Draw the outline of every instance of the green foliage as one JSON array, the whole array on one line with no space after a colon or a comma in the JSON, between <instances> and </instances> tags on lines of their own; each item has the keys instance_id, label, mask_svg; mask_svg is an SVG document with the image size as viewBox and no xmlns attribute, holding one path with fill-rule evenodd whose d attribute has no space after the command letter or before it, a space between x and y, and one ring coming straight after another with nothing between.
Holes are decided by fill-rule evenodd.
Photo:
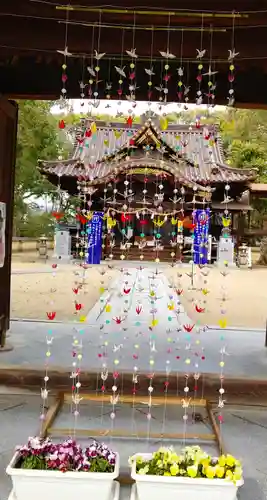
<instances>
[{"instance_id":1,"label":"green foliage","mask_svg":"<svg viewBox=\"0 0 267 500\"><path fill-rule=\"evenodd\" d=\"M45 458L41 455L32 455L30 456L24 457L21 462L21 468L24 469L42 470L46 470L47 468L47 464Z\"/></svg>"},{"instance_id":2,"label":"green foliage","mask_svg":"<svg viewBox=\"0 0 267 500\"><path fill-rule=\"evenodd\" d=\"M50 213L30 210L21 218L17 222L17 232L21 237L38 238L42 236L53 237L54 234L55 220Z\"/></svg>"},{"instance_id":3,"label":"green foliage","mask_svg":"<svg viewBox=\"0 0 267 500\"><path fill-rule=\"evenodd\" d=\"M106 459L97 457L91 460L91 463L90 472L113 472L114 470L114 466L109 464L109 463Z\"/></svg>"},{"instance_id":4,"label":"green foliage","mask_svg":"<svg viewBox=\"0 0 267 500\"><path fill-rule=\"evenodd\" d=\"M136 464L136 472L140 475L154 475L159 476L200 478L215 479L221 479L225 478L234 482L242 479L242 470L240 461L235 459L232 455L224 455L214 458L210 456L198 446L191 446L183 449L179 456L172 448L161 448L153 454L151 459L147 459L142 457L133 457Z\"/></svg>"},{"instance_id":5,"label":"green foliage","mask_svg":"<svg viewBox=\"0 0 267 500\"><path fill-rule=\"evenodd\" d=\"M37 167L39 160L48 160L57 159L59 155L65 156L68 150L65 146L67 138L64 131L59 130L58 125L58 118L51 114L51 103L44 101L19 101L19 115L17 145L16 170L14 200L14 226L17 235L20 222L26 218L29 210L27 203L27 198L36 197L49 196L52 200L56 193L56 188L41 175Z\"/></svg>"}]
</instances>

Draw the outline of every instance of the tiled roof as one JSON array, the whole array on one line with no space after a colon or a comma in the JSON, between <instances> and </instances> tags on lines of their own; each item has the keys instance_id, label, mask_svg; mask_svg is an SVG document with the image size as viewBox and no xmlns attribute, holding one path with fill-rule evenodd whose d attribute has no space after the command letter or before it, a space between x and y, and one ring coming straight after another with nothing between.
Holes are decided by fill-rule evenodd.
<instances>
[{"instance_id":1,"label":"tiled roof","mask_svg":"<svg viewBox=\"0 0 267 500\"><path fill-rule=\"evenodd\" d=\"M163 147L168 147L168 154L163 154L164 161L169 163L170 170L177 173L177 177L182 177L191 183L198 183L203 184L233 182L244 182L256 179L256 171L252 169L242 169L230 167L224 164L224 156L220 137L216 126L203 126L199 128L186 125L169 125L166 131L159 131L151 120L144 125L135 125L130 128L126 124L112 123L108 126L102 122L97 123L97 131L88 137L85 136L85 130L89 130L86 126L81 136L77 140L72 158L64 161L44 162L40 164L41 173L59 176L66 176L73 177L86 176L94 183L104 182L114 173L114 169L119 167L123 162L126 170L133 162L135 166L145 166L148 162L149 157L141 147L138 159L130 157L125 164L125 153L130 146L131 141L151 128L160 140ZM158 159L155 167L160 167ZM124 157L120 159L120 155Z\"/></svg>"}]
</instances>

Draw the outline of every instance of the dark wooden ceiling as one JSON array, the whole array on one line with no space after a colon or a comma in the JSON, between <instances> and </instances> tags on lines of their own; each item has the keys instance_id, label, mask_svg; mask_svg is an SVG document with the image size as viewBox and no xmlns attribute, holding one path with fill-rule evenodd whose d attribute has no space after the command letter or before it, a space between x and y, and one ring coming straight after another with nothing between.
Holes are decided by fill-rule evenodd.
<instances>
[{"instance_id":1,"label":"dark wooden ceiling","mask_svg":"<svg viewBox=\"0 0 267 500\"><path fill-rule=\"evenodd\" d=\"M116 8L105 7L97 0L92 3L87 0L72 0L70 4L68 31L68 49L74 56L68 59L68 79L67 83L68 97L74 98L80 95L79 81L82 77L82 68L90 63L92 51L98 48L107 54L100 64L100 79L104 81L99 84L100 97L104 97L105 82L109 80L113 81L112 97L116 98L118 76L113 65L121 65L122 43L123 37L123 65L129 65L130 61L124 51L133 47L133 22L136 26L134 45L139 56L136 71L138 88L136 95L137 100L147 99L147 76L143 68L149 67L151 50L152 26L154 35L153 49L154 85L159 84L162 71L162 59L158 52L167 48L168 25L170 26L169 48L178 58L171 63L170 73L172 77L169 83L169 101L177 101L177 68L180 64L181 40L183 32L183 61L186 83L191 85L190 100L194 102L196 94L196 78L197 72L196 49L200 48L201 26L203 21L203 48L208 49L203 64L207 71L211 59L218 72L217 79L216 104L226 104L228 92L228 49L232 49L233 29L233 12L235 12L234 46L240 53L235 62L236 70L235 92L237 105L246 107L266 107L267 101L267 0L226 0L219 2L208 0L167 0L163 2L155 0L145 7L135 6L135 15L133 11L134 0L116 0ZM57 51L65 48L66 2L59 0L38 1L34 0L10 0L0 4L0 92L10 97L58 98L60 94L63 57ZM152 99L158 100L158 92L153 92ZM211 41L210 30L212 30L212 46ZM202 87L207 86L207 79ZM102 27L99 32L99 21ZM86 80L89 74L85 71Z\"/></svg>"}]
</instances>

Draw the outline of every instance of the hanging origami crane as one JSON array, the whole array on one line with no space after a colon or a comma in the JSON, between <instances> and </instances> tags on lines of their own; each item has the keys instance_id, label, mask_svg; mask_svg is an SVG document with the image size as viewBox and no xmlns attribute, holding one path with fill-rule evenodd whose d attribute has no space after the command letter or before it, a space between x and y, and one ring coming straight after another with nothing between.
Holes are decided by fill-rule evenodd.
<instances>
[{"instance_id":1,"label":"hanging origami crane","mask_svg":"<svg viewBox=\"0 0 267 500\"><path fill-rule=\"evenodd\" d=\"M196 305L195 308L196 312L201 313L205 312L205 308L201 308L200 306Z\"/></svg>"},{"instance_id":2,"label":"hanging origami crane","mask_svg":"<svg viewBox=\"0 0 267 500\"><path fill-rule=\"evenodd\" d=\"M188 325L183 325L185 331L187 331L189 333L192 331L195 325L194 324L192 325L186 324Z\"/></svg>"},{"instance_id":3,"label":"hanging origami crane","mask_svg":"<svg viewBox=\"0 0 267 500\"><path fill-rule=\"evenodd\" d=\"M153 222L153 224L157 227L162 227L165 222L165 217L162 221L159 217L158 219L154 219Z\"/></svg>"},{"instance_id":4,"label":"hanging origami crane","mask_svg":"<svg viewBox=\"0 0 267 500\"><path fill-rule=\"evenodd\" d=\"M224 227L229 227L231 223L231 219L230 218L222 217L222 223Z\"/></svg>"},{"instance_id":5,"label":"hanging origami crane","mask_svg":"<svg viewBox=\"0 0 267 500\"><path fill-rule=\"evenodd\" d=\"M227 320L224 318L222 319L220 319L219 322L219 326L222 328L226 328L227 324Z\"/></svg>"}]
</instances>

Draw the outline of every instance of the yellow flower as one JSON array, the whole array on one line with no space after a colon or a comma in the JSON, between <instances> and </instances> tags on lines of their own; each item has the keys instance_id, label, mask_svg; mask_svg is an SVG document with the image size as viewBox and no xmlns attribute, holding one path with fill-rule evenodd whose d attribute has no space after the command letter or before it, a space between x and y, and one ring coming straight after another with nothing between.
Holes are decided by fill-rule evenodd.
<instances>
[{"instance_id":1,"label":"yellow flower","mask_svg":"<svg viewBox=\"0 0 267 500\"><path fill-rule=\"evenodd\" d=\"M218 460L218 464L220 467L224 467L226 464L225 456L223 455L221 456L220 456Z\"/></svg>"},{"instance_id":2,"label":"yellow flower","mask_svg":"<svg viewBox=\"0 0 267 500\"><path fill-rule=\"evenodd\" d=\"M166 471L165 473L164 471L164 476L171 476L171 473Z\"/></svg>"},{"instance_id":3,"label":"yellow flower","mask_svg":"<svg viewBox=\"0 0 267 500\"><path fill-rule=\"evenodd\" d=\"M170 472L171 476L176 476L179 472L179 468L177 463L174 463L170 468Z\"/></svg>"},{"instance_id":4,"label":"yellow flower","mask_svg":"<svg viewBox=\"0 0 267 500\"><path fill-rule=\"evenodd\" d=\"M140 469L138 472L139 475L145 475L146 473L145 474L145 469L143 468L144 469Z\"/></svg>"},{"instance_id":5,"label":"yellow flower","mask_svg":"<svg viewBox=\"0 0 267 500\"><path fill-rule=\"evenodd\" d=\"M235 458L233 456L229 455L227 455L226 458L226 465L230 467L233 467L235 464Z\"/></svg>"},{"instance_id":6,"label":"yellow flower","mask_svg":"<svg viewBox=\"0 0 267 500\"><path fill-rule=\"evenodd\" d=\"M160 460L158 460L156 464L158 466L156 467L162 468L163 466L163 462Z\"/></svg>"},{"instance_id":7,"label":"yellow flower","mask_svg":"<svg viewBox=\"0 0 267 500\"><path fill-rule=\"evenodd\" d=\"M188 466L187 468L187 472L189 477L194 478L197 476L198 468L195 464L194 466Z\"/></svg>"},{"instance_id":8,"label":"yellow flower","mask_svg":"<svg viewBox=\"0 0 267 500\"><path fill-rule=\"evenodd\" d=\"M230 480L234 479L233 478L233 474L229 469L226 473L226 478Z\"/></svg>"},{"instance_id":9,"label":"yellow flower","mask_svg":"<svg viewBox=\"0 0 267 500\"><path fill-rule=\"evenodd\" d=\"M215 473L216 471L215 467L210 466L206 468L205 473L207 478L212 479L215 477Z\"/></svg>"},{"instance_id":10,"label":"yellow flower","mask_svg":"<svg viewBox=\"0 0 267 500\"><path fill-rule=\"evenodd\" d=\"M216 476L221 479L222 478L224 477L225 472L225 468L222 466L217 465L215 469L216 469Z\"/></svg>"},{"instance_id":11,"label":"yellow flower","mask_svg":"<svg viewBox=\"0 0 267 500\"><path fill-rule=\"evenodd\" d=\"M236 467L234 471L233 477L235 481L241 480L243 474L242 473L242 468L240 467Z\"/></svg>"},{"instance_id":12,"label":"yellow flower","mask_svg":"<svg viewBox=\"0 0 267 500\"><path fill-rule=\"evenodd\" d=\"M176 453L172 453L172 454L170 458L172 463L176 463L178 464L180 460L177 454Z\"/></svg>"},{"instance_id":13,"label":"yellow flower","mask_svg":"<svg viewBox=\"0 0 267 500\"><path fill-rule=\"evenodd\" d=\"M210 463L210 459L208 458L203 459L201 461L201 465L204 467L202 468L206 468L208 467Z\"/></svg>"}]
</instances>

